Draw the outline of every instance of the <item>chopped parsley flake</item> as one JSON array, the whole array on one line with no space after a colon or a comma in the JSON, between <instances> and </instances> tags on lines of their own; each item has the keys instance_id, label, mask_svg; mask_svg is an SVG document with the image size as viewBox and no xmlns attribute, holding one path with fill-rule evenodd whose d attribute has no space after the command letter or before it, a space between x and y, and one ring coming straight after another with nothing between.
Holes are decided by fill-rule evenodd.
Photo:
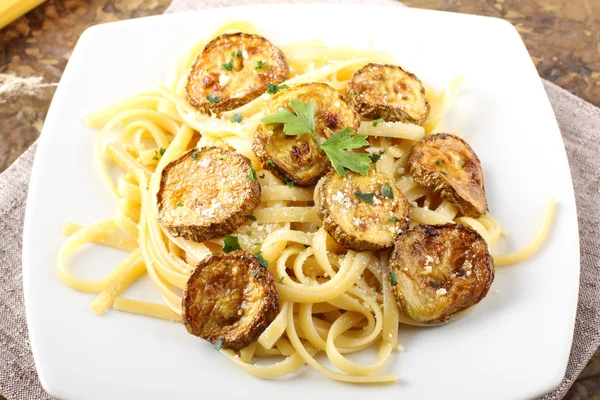
<instances>
[{"instance_id":1,"label":"chopped parsley flake","mask_svg":"<svg viewBox=\"0 0 600 400\"><path fill-rule=\"evenodd\" d=\"M265 173L262 174L258 176L260 179L261 179L265 178Z\"/></svg>"},{"instance_id":2,"label":"chopped parsley flake","mask_svg":"<svg viewBox=\"0 0 600 400\"><path fill-rule=\"evenodd\" d=\"M263 244L260 242L255 242L254 245L259 246Z\"/></svg>"},{"instance_id":3,"label":"chopped parsley flake","mask_svg":"<svg viewBox=\"0 0 600 400\"><path fill-rule=\"evenodd\" d=\"M230 59L227 63L223 64L222 65L221 67L223 70L232 71L233 67L233 59Z\"/></svg>"},{"instance_id":4,"label":"chopped parsley flake","mask_svg":"<svg viewBox=\"0 0 600 400\"><path fill-rule=\"evenodd\" d=\"M294 182L291 180L289 180L285 178L284 177L283 181L289 188L293 188L294 186Z\"/></svg>"},{"instance_id":5,"label":"chopped parsley flake","mask_svg":"<svg viewBox=\"0 0 600 400\"><path fill-rule=\"evenodd\" d=\"M220 351L223 345L224 341L222 338L220 339L219 339L215 342L214 347L217 351Z\"/></svg>"},{"instance_id":6,"label":"chopped parsley flake","mask_svg":"<svg viewBox=\"0 0 600 400\"><path fill-rule=\"evenodd\" d=\"M239 244L237 236L226 236L224 240L223 252L228 253L235 250L242 250Z\"/></svg>"},{"instance_id":7,"label":"chopped parsley flake","mask_svg":"<svg viewBox=\"0 0 600 400\"><path fill-rule=\"evenodd\" d=\"M435 161L435 162L438 166L442 166L442 161L438 159L438 160Z\"/></svg>"},{"instance_id":8,"label":"chopped parsley flake","mask_svg":"<svg viewBox=\"0 0 600 400\"><path fill-rule=\"evenodd\" d=\"M369 157L372 163L374 163L378 161L381 157L381 155L386 151L384 150L378 153L370 154Z\"/></svg>"},{"instance_id":9,"label":"chopped parsley flake","mask_svg":"<svg viewBox=\"0 0 600 400\"><path fill-rule=\"evenodd\" d=\"M160 155L163 156L166 150L165 148L161 147L159 151Z\"/></svg>"},{"instance_id":10,"label":"chopped parsley flake","mask_svg":"<svg viewBox=\"0 0 600 400\"><path fill-rule=\"evenodd\" d=\"M230 119L230 121L236 123L240 123L243 119L243 115L239 113L234 113Z\"/></svg>"},{"instance_id":11,"label":"chopped parsley flake","mask_svg":"<svg viewBox=\"0 0 600 400\"><path fill-rule=\"evenodd\" d=\"M267 163L268 166L273 168L274 166L275 168L275 165L273 161L272 160L268 160Z\"/></svg>"},{"instance_id":12,"label":"chopped parsley flake","mask_svg":"<svg viewBox=\"0 0 600 400\"><path fill-rule=\"evenodd\" d=\"M252 235L252 231L250 230L248 230L245 232L247 236L251 236Z\"/></svg>"},{"instance_id":13,"label":"chopped parsley flake","mask_svg":"<svg viewBox=\"0 0 600 400\"><path fill-rule=\"evenodd\" d=\"M276 94L279 90L288 88L289 87L285 84L279 85L273 84L269 84L267 89L267 93L270 94Z\"/></svg>"},{"instance_id":14,"label":"chopped parsley flake","mask_svg":"<svg viewBox=\"0 0 600 400\"><path fill-rule=\"evenodd\" d=\"M221 101L221 99L216 97L214 93L210 93L206 98L208 101L214 104L215 103L217 103Z\"/></svg>"},{"instance_id":15,"label":"chopped parsley flake","mask_svg":"<svg viewBox=\"0 0 600 400\"><path fill-rule=\"evenodd\" d=\"M198 153L197 151L193 151L191 155L192 159L194 159L194 160L198 159Z\"/></svg>"},{"instance_id":16,"label":"chopped parsley flake","mask_svg":"<svg viewBox=\"0 0 600 400\"><path fill-rule=\"evenodd\" d=\"M253 215L247 215L246 214L245 219L253 221L255 221L258 219Z\"/></svg>"},{"instance_id":17,"label":"chopped parsley flake","mask_svg":"<svg viewBox=\"0 0 600 400\"><path fill-rule=\"evenodd\" d=\"M441 282L440 281L433 280L430 282L434 287L438 287L441 286Z\"/></svg>"},{"instance_id":18,"label":"chopped parsley flake","mask_svg":"<svg viewBox=\"0 0 600 400\"><path fill-rule=\"evenodd\" d=\"M392 287L397 285L397 276L395 272L393 271L390 271L389 273Z\"/></svg>"},{"instance_id":19,"label":"chopped parsley flake","mask_svg":"<svg viewBox=\"0 0 600 400\"><path fill-rule=\"evenodd\" d=\"M261 60L260 59L257 63L256 67L254 68L257 70L263 69L266 65L267 63L265 61Z\"/></svg>"},{"instance_id":20,"label":"chopped parsley flake","mask_svg":"<svg viewBox=\"0 0 600 400\"><path fill-rule=\"evenodd\" d=\"M278 281L278 283L282 283L283 279L284 281L285 276L282 276Z\"/></svg>"},{"instance_id":21,"label":"chopped parsley flake","mask_svg":"<svg viewBox=\"0 0 600 400\"><path fill-rule=\"evenodd\" d=\"M382 188L381 193L383 197L392 198L394 198L394 194L391 186L389 182L386 182Z\"/></svg>"},{"instance_id":22,"label":"chopped parsley flake","mask_svg":"<svg viewBox=\"0 0 600 400\"><path fill-rule=\"evenodd\" d=\"M242 52L241 50L237 50L237 51L232 52L232 57L242 57Z\"/></svg>"},{"instance_id":23,"label":"chopped parsley flake","mask_svg":"<svg viewBox=\"0 0 600 400\"><path fill-rule=\"evenodd\" d=\"M375 193L362 193L358 191L354 193L356 197L360 199L362 201L368 203L373 203L374 197L375 197Z\"/></svg>"},{"instance_id":24,"label":"chopped parsley flake","mask_svg":"<svg viewBox=\"0 0 600 400\"><path fill-rule=\"evenodd\" d=\"M250 171L248 177L248 178L251 182L255 182L257 179L257 177L256 172L252 166L250 167Z\"/></svg>"},{"instance_id":25,"label":"chopped parsley flake","mask_svg":"<svg viewBox=\"0 0 600 400\"><path fill-rule=\"evenodd\" d=\"M185 205L184 204L182 201L178 201L176 204L177 207L181 207Z\"/></svg>"},{"instance_id":26,"label":"chopped parsley flake","mask_svg":"<svg viewBox=\"0 0 600 400\"><path fill-rule=\"evenodd\" d=\"M397 223L399 220L400 219L395 216L394 216L392 217L387 221L394 223Z\"/></svg>"},{"instance_id":27,"label":"chopped parsley flake","mask_svg":"<svg viewBox=\"0 0 600 400\"><path fill-rule=\"evenodd\" d=\"M378 119L377 119L373 121L372 120L372 125L373 127L377 127L377 125L385 121L381 118L380 118Z\"/></svg>"},{"instance_id":28,"label":"chopped parsley flake","mask_svg":"<svg viewBox=\"0 0 600 400\"><path fill-rule=\"evenodd\" d=\"M260 265L267 269L268 266L268 260L265 259L262 255L262 251L258 251L258 252L254 254L255 257Z\"/></svg>"},{"instance_id":29,"label":"chopped parsley flake","mask_svg":"<svg viewBox=\"0 0 600 400\"><path fill-rule=\"evenodd\" d=\"M252 277L256 277L260 271L257 269L258 270L254 270L251 274Z\"/></svg>"},{"instance_id":30,"label":"chopped parsley flake","mask_svg":"<svg viewBox=\"0 0 600 400\"><path fill-rule=\"evenodd\" d=\"M158 155L158 153L155 149L154 155L152 159L153 160L159 161L157 160L159 160Z\"/></svg>"}]
</instances>

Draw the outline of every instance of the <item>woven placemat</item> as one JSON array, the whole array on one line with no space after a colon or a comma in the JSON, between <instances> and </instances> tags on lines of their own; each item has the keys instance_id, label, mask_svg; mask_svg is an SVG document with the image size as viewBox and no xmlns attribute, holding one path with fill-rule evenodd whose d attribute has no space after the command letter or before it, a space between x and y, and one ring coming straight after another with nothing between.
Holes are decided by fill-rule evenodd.
<instances>
[{"instance_id":1,"label":"woven placemat","mask_svg":"<svg viewBox=\"0 0 600 400\"><path fill-rule=\"evenodd\" d=\"M600 173L597 159L600 154L600 109L572 95L552 83L543 82L558 120L568 154L576 196L580 234L581 266L580 290L574 341L566 374L560 386L542 399L546 400L562 398L600 344L600 238ZM0 175L0 393L9 400L24 399L49 399L38 379L29 344L23 302L21 260L23 220L28 184L36 146L32 145L7 171ZM229 0L205 1L175 0L166 12L257 3L250 0ZM301 2L338 3L364 3L364 1L324 0ZM392 0L378 0L370 3L385 4L396 3ZM260 3L281 3L281 0L275 1L265 0Z\"/></svg>"}]
</instances>

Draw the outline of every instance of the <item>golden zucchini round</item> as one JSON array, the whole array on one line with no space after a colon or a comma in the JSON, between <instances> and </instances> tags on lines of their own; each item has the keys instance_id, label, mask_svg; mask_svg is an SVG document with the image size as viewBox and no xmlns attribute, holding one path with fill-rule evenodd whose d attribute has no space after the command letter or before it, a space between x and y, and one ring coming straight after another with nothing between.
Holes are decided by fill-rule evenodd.
<instances>
[{"instance_id":1,"label":"golden zucchini round","mask_svg":"<svg viewBox=\"0 0 600 400\"><path fill-rule=\"evenodd\" d=\"M463 225L450 223L445 225L417 225L398 237L389 263L392 288L397 298L400 309L409 317L422 323L435 323L447 321L455 313L466 309L476 304L486 296L494 278L494 265L485 240L474 230Z\"/></svg>"},{"instance_id":2,"label":"golden zucchini round","mask_svg":"<svg viewBox=\"0 0 600 400\"><path fill-rule=\"evenodd\" d=\"M318 145L337 132L347 127L356 131L360 124L360 117L336 90L324 83L310 83L296 86L280 92L274 96L270 104L264 111L265 115L275 114L278 109L285 108L293 112L288 103L293 99L307 103L311 100L314 104L314 119L316 143L309 134L291 136L284 133L282 124L260 124L257 128L253 145L254 152L265 168L269 169L281 179L292 181L296 185L304 187L313 186L331 168L331 164L326 154L318 148Z\"/></svg>"},{"instance_id":3,"label":"golden zucchini round","mask_svg":"<svg viewBox=\"0 0 600 400\"><path fill-rule=\"evenodd\" d=\"M245 216L251 214L260 203L261 187L253 172L249 159L238 153L218 147L206 147L190 150L166 166L162 172L160 186L157 197L159 223L174 236L201 242L210 239L224 236L234 231L245 222Z\"/></svg>"},{"instance_id":4,"label":"golden zucchini round","mask_svg":"<svg viewBox=\"0 0 600 400\"><path fill-rule=\"evenodd\" d=\"M283 54L279 49L262 36L242 33L221 34L207 44L201 54L197 56L189 74L186 89L188 100L194 107L207 114L232 110L249 102L265 92L270 84L277 84L286 80L289 74L289 70Z\"/></svg>"},{"instance_id":5,"label":"golden zucchini round","mask_svg":"<svg viewBox=\"0 0 600 400\"><path fill-rule=\"evenodd\" d=\"M386 121L398 121L420 125L426 121L430 111L430 106L425 95L425 90L420 80L413 74L404 70L400 67L395 65L386 65L369 63L354 74L348 86L348 97L351 105L364 117L374 119L381 118Z\"/></svg>"},{"instance_id":6,"label":"golden zucchini round","mask_svg":"<svg viewBox=\"0 0 600 400\"><path fill-rule=\"evenodd\" d=\"M409 156L409 171L417 183L428 188L441 197L457 206L460 212L466 216L476 218L486 213L488 209L483 180L483 174L480 161L470 146L462 139L452 135L441 133L425 137L414 146Z\"/></svg>"},{"instance_id":7,"label":"golden zucchini round","mask_svg":"<svg viewBox=\"0 0 600 400\"><path fill-rule=\"evenodd\" d=\"M238 350L257 340L277 315L279 311L279 299L275 288L273 276L259 264L254 256L244 251L233 251L233 252L215 254L200 262L188 280L183 296L183 322L189 333L200 337L214 344L220 341L222 347Z\"/></svg>"},{"instance_id":8,"label":"golden zucchini round","mask_svg":"<svg viewBox=\"0 0 600 400\"><path fill-rule=\"evenodd\" d=\"M345 177L338 174L333 170L323 178L324 182L320 184L318 193L319 205L318 214L322 221L325 229L336 242L346 248L358 251L379 250L392 247L397 236L408 228L408 202L401 192L396 187L393 181L385 175L371 170L368 175L364 176L351 172L347 172Z\"/></svg>"}]
</instances>

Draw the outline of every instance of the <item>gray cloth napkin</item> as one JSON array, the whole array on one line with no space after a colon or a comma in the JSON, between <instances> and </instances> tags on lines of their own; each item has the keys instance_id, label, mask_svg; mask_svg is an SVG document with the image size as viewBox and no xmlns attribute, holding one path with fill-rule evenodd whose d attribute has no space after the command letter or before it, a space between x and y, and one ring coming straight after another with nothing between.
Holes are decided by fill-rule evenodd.
<instances>
[{"instance_id":1,"label":"gray cloth napkin","mask_svg":"<svg viewBox=\"0 0 600 400\"><path fill-rule=\"evenodd\" d=\"M581 263L581 281L574 340L566 374L560 386L551 393L543 397L543 400L559 399L564 396L600 344L600 254L600 239L597 234L600 230L600 173L596 159L600 152L600 110L551 83L543 82L559 123L569 158L576 196L580 235ZM21 260L23 220L27 190L36 145L34 143L10 168L0 175L0 393L9 400L24 399L49 399L38 379L29 344L23 302ZM166 12L254 3L250 0L195 1L191 0L175 0ZM335 0L317 2L346 3L353 1ZM379 4L395 3L393 0L377 0ZM262 3L281 3L281 0L263 0ZM53 267L54 260L48 260L48 267ZM536 379L533 371L531 379ZM357 4L365 0L356 0Z\"/></svg>"}]
</instances>

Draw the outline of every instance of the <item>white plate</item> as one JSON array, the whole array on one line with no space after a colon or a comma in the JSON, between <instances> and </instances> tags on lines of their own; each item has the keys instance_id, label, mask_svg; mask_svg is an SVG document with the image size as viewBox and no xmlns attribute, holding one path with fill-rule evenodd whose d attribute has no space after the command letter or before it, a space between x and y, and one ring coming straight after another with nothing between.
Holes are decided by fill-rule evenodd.
<instances>
[{"instance_id":1,"label":"white plate","mask_svg":"<svg viewBox=\"0 0 600 400\"><path fill-rule=\"evenodd\" d=\"M333 397L350 400L373 396L378 399L500 399L533 398L556 388L564 374L572 341L579 281L579 252L575 202L567 160L558 126L536 70L515 28L499 19L395 7L287 5L219 9L139 19L91 27L81 36L62 78L45 123L33 169L26 214L23 253L25 299L32 348L41 382L52 396L69 399L149 399L248 398L297 399ZM147 90L164 81L169 64L222 19L247 18L277 45L323 37L330 42L381 48L391 52L422 79L440 87L457 73L465 77L465 87L446 120L449 129L462 132L482 160L490 209L511 233L497 251L515 249L530 240L541 218L542 205L548 193L556 196L559 211L549 243L534 257L516 266L499 268L490 294L470 315L451 325L427 329L401 328L400 341L407 350L394 356L388 368L401 376L397 385L361 386L332 382L307 367L292 377L275 381L258 380L242 372L205 342L188 334L179 324L112 311L99 319L88 308L95 295L76 292L61 284L55 272L56 254L64 239L59 230L65 219L84 224L113 215L115 203L102 183L92 158L97 132L86 127L81 116L139 91ZM99 277L124 256L116 250L98 248L76 257L70 265L83 277ZM152 287L146 282L126 295L160 300Z\"/></svg>"}]
</instances>

